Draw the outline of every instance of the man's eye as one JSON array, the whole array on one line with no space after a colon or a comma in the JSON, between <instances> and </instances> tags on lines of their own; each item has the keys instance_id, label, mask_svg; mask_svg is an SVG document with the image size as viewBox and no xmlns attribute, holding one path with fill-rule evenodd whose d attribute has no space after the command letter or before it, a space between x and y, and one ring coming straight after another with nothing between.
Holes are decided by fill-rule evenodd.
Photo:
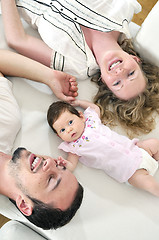
<instances>
[{"instance_id":1,"label":"man's eye","mask_svg":"<svg viewBox=\"0 0 159 240\"><path fill-rule=\"evenodd\" d=\"M136 71L133 71L129 73L128 76L132 76L135 72Z\"/></svg>"},{"instance_id":2,"label":"man's eye","mask_svg":"<svg viewBox=\"0 0 159 240\"><path fill-rule=\"evenodd\" d=\"M59 131L62 133L66 130L63 128Z\"/></svg>"},{"instance_id":3,"label":"man's eye","mask_svg":"<svg viewBox=\"0 0 159 240\"><path fill-rule=\"evenodd\" d=\"M121 80L117 81L114 83L113 82L113 86L117 86L122 82L120 81Z\"/></svg>"},{"instance_id":4,"label":"man's eye","mask_svg":"<svg viewBox=\"0 0 159 240\"><path fill-rule=\"evenodd\" d=\"M73 122L73 120L70 120L69 123L70 126Z\"/></svg>"},{"instance_id":5,"label":"man's eye","mask_svg":"<svg viewBox=\"0 0 159 240\"><path fill-rule=\"evenodd\" d=\"M51 175L48 180L48 183L50 183L50 182L54 177L55 176Z\"/></svg>"}]
</instances>

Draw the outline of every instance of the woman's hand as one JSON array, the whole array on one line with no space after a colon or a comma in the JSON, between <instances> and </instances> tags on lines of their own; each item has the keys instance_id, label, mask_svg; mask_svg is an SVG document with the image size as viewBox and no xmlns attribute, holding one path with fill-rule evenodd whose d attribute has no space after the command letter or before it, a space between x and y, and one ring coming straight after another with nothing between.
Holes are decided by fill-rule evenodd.
<instances>
[{"instance_id":1,"label":"woman's hand","mask_svg":"<svg viewBox=\"0 0 159 240\"><path fill-rule=\"evenodd\" d=\"M77 83L75 77L72 76L66 73L54 70L54 79L49 81L49 83L47 84L52 90L56 96L58 98L64 101L70 102L75 100L75 97L78 96L78 90Z\"/></svg>"}]
</instances>

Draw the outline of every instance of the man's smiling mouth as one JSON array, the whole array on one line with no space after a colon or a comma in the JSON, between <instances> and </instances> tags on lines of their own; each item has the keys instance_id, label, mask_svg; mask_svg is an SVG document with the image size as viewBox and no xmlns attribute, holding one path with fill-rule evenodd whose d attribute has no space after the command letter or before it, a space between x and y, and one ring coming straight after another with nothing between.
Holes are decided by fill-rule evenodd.
<instances>
[{"instance_id":1,"label":"man's smiling mouth","mask_svg":"<svg viewBox=\"0 0 159 240\"><path fill-rule=\"evenodd\" d=\"M43 159L42 158L35 156L37 155L32 154L31 153L30 158L29 162L30 160L30 165L31 171L35 172L40 165Z\"/></svg>"}]
</instances>

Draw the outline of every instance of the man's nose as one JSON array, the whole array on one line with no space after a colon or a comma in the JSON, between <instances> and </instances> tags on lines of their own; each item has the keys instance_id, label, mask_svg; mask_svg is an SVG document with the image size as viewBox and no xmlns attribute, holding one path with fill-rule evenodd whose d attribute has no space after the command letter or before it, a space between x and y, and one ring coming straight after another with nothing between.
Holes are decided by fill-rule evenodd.
<instances>
[{"instance_id":1,"label":"man's nose","mask_svg":"<svg viewBox=\"0 0 159 240\"><path fill-rule=\"evenodd\" d=\"M44 172L49 170L54 164L56 168L56 166L54 162L51 158L48 158L44 160L43 166L43 170Z\"/></svg>"}]
</instances>

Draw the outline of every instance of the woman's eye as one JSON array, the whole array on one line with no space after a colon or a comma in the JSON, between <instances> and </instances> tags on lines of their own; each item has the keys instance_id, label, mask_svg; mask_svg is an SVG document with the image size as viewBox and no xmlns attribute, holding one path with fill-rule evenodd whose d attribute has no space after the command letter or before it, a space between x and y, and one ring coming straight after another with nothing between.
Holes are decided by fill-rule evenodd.
<instances>
[{"instance_id":1,"label":"woman's eye","mask_svg":"<svg viewBox=\"0 0 159 240\"><path fill-rule=\"evenodd\" d=\"M73 120L70 120L69 123L70 126L73 122Z\"/></svg>"},{"instance_id":2,"label":"woman's eye","mask_svg":"<svg viewBox=\"0 0 159 240\"><path fill-rule=\"evenodd\" d=\"M62 133L66 130L64 128L59 131Z\"/></svg>"},{"instance_id":3,"label":"woman's eye","mask_svg":"<svg viewBox=\"0 0 159 240\"><path fill-rule=\"evenodd\" d=\"M121 80L117 81L113 84L113 86L117 86L122 82L120 81Z\"/></svg>"},{"instance_id":4,"label":"woman's eye","mask_svg":"<svg viewBox=\"0 0 159 240\"><path fill-rule=\"evenodd\" d=\"M136 71L133 71L129 73L128 76L132 76L135 72Z\"/></svg>"}]
</instances>

